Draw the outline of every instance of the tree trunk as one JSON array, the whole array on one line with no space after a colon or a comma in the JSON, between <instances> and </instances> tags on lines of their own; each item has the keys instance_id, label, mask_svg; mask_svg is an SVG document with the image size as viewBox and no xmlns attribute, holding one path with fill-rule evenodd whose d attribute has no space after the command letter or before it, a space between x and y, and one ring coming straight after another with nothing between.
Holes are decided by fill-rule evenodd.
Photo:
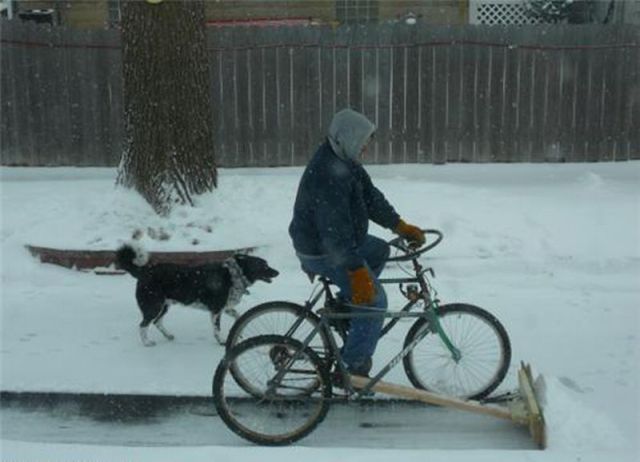
<instances>
[{"instance_id":1,"label":"tree trunk","mask_svg":"<svg viewBox=\"0 0 640 462\"><path fill-rule=\"evenodd\" d=\"M204 4L202 0L173 0L154 4L150 2L132 1L122 2L122 25L125 131L124 150L118 173L118 184L135 188L161 216L168 214L175 203L192 204L194 196L214 189L218 183L213 143L209 71L206 47Z\"/></svg>"}]
</instances>

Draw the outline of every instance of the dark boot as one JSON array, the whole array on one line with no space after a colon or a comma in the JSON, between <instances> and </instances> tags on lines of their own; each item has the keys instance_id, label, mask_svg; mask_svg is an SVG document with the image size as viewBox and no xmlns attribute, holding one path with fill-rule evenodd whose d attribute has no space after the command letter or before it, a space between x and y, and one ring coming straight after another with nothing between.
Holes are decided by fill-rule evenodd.
<instances>
[{"instance_id":1,"label":"dark boot","mask_svg":"<svg viewBox=\"0 0 640 462\"><path fill-rule=\"evenodd\" d=\"M367 358L363 363L358 366L354 367L346 367L351 375L356 375L364 377L369 377L369 373L372 367L372 358Z\"/></svg>"},{"instance_id":2,"label":"dark boot","mask_svg":"<svg viewBox=\"0 0 640 462\"><path fill-rule=\"evenodd\" d=\"M369 373L372 367L372 361L369 357L363 364L358 367L354 367L354 368L347 366L347 372L351 375L355 375L363 377L369 378ZM341 389L345 388L342 372L336 368L331 374L331 378L332 384L335 388L339 388Z\"/></svg>"}]
</instances>

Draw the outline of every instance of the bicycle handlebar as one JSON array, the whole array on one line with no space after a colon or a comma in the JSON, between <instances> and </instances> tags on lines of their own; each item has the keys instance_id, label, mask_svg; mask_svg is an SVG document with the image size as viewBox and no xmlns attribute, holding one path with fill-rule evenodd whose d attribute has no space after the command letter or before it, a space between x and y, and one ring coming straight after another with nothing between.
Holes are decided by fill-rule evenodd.
<instances>
[{"instance_id":1,"label":"bicycle handlebar","mask_svg":"<svg viewBox=\"0 0 640 462\"><path fill-rule=\"evenodd\" d=\"M421 229L421 230L425 236L432 235L436 236L436 239L429 244L427 239L424 246L420 248L414 248L402 237L397 237L387 242L389 245L398 249L405 254L394 257L390 257L386 262L392 262L409 261L414 259L437 246L443 240L443 234L441 231L433 229Z\"/></svg>"}]
</instances>

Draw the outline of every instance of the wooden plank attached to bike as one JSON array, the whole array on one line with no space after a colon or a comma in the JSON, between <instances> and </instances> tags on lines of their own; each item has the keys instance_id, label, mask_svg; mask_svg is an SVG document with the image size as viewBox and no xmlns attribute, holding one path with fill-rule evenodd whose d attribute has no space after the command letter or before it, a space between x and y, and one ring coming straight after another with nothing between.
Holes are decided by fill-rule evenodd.
<instances>
[{"instance_id":1,"label":"wooden plank attached to bike","mask_svg":"<svg viewBox=\"0 0 640 462\"><path fill-rule=\"evenodd\" d=\"M406 386L380 381L373 386L371 390L382 393L393 395L424 402L430 404L455 408L466 411L489 415L508 420L512 420L512 416L509 409L481 404L475 401L466 401ZM369 382L368 378L357 376L351 376L352 385L357 388L364 388Z\"/></svg>"},{"instance_id":2,"label":"wooden plank attached to bike","mask_svg":"<svg viewBox=\"0 0 640 462\"><path fill-rule=\"evenodd\" d=\"M372 387L373 391L419 401L434 405L450 407L465 411L492 416L512 421L519 424L527 425L533 440L540 449L546 449L546 428L541 406L535 392L530 366L523 363L518 375L520 392L518 397L511 402L508 407L502 407L480 403L476 401L468 401L406 386L379 381ZM370 379L358 376L351 376L352 385L357 388L362 389L369 383Z\"/></svg>"}]
</instances>

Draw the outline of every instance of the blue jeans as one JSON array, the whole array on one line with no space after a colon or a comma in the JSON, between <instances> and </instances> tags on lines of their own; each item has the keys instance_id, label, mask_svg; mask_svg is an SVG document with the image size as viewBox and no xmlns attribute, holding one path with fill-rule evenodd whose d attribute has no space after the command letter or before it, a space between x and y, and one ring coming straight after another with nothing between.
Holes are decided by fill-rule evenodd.
<instances>
[{"instance_id":1,"label":"blue jeans","mask_svg":"<svg viewBox=\"0 0 640 462\"><path fill-rule=\"evenodd\" d=\"M374 353L384 321L384 317L362 317L351 319L349 331L345 344L342 350L342 359L350 371L358 371L364 369ZM384 312L387 308L387 301L386 294L378 278L383 269L390 252L389 246L384 240L368 235L363 244L358 250L360 255L365 259L367 269L374 283L376 294L373 304L366 309L354 310L354 312L371 312L371 307ZM332 265L328 258L324 256L308 256L298 255L304 271L320 275L328 278L340 288L340 297L346 300L351 300L351 287L346 267Z\"/></svg>"}]
</instances>

